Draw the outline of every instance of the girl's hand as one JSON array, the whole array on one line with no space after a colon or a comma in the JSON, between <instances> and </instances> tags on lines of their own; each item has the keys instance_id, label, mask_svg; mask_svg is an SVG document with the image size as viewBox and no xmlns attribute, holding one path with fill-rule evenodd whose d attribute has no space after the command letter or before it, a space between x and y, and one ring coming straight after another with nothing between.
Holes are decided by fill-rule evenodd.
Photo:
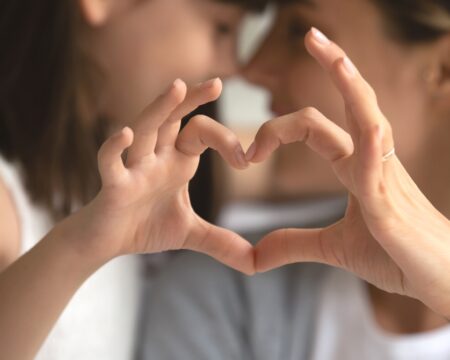
<instances>
[{"instance_id":1,"label":"girl's hand","mask_svg":"<svg viewBox=\"0 0 450 360\"><path fill-rule=\"evenodd\" d=\"M349 191L349 201L345 216L341 221L327 228L306 230L296 229L278 230L264 237L256 248L256 271L265 271L288 263L313 261L324 263L349 270L383 290L417 298L438 313L450 319L450 221L435 208L420 191L395 154L387 156L394 147L391 126L380 110L373 90L338 46L313 29L306 37L306 47L310 53L331 76L345 102L349 134L314 109L307 109L267 122L256 135L255 144L246 156L253 162L264 161L280 144L303 141L330 162L337 176Z\"/></svg>"},{"instance_id":2,"label":"girl's hand","mask_svg":"<svg viewBox=\"0 0 450 360\"><path fill-rule=\"evenodd\" d=\"M197 170L200 155L209 147L216 149L231 166L242 169L248 165L242 148L236 136L228 129L206 116L195 116L179 134L181 119L200 105L217 99L221 92L221 80L214 79L188 90L184 82L177 80L169 90L146 108L131 128L126 128L106 141L99 152L99 166L102 182L102 189L96 198L87 206L64 222L61 226L81 229L83 241L74 241L78 250L106 261L118 255L134 253L152 253L177 249L190 249L210 255L225 264L247 274L254 274L254 259L252 245L236 234L208 223L195 214L191 206L188 191L188 184ZM128 148L127 159L123 163L121 155Z\"/></svg>"}]
</instances>

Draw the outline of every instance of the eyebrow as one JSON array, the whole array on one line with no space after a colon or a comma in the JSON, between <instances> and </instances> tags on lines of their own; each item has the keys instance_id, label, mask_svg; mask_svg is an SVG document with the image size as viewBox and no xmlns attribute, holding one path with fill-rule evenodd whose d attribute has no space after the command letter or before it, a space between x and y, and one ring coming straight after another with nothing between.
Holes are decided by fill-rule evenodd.
<instances>
[{"instance_id":1,"label":"eyebrow","mask_svg":"<svg viewBox=\"0 0 450 360\"><path fill-rule=\"evenodd\" d=\"M281 5L295 4L309 6L307 7L312 7L316 8L318 6L316 2L313 0L276 0L275 2Z\"/></svg>"}]
</instances>

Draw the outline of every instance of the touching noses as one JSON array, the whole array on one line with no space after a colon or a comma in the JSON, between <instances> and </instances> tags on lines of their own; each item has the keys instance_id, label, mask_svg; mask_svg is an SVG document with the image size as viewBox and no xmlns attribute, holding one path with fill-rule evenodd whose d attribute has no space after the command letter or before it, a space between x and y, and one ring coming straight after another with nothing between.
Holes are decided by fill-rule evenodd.
<instances>
[{"instance_id":1,"label":"touching noses","mask_svg":"<svg viewBox=\"0 0 450 360\"><path fill-rule=\"evenodd\" d=\"M269 89L273 89L279 79L279 72L280 74L277 58L277 53L270 43L267 39L262 45L250 61L241 70L240 74L250 83Z\"/></svg>"}]
</instances>

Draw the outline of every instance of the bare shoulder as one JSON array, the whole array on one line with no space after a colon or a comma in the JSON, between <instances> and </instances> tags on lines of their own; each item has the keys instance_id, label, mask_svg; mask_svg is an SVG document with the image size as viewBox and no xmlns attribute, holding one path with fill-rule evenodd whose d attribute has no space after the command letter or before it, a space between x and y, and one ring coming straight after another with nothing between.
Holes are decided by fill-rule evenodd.
<instances>
[{"instance_id":1,"label":"bare shoulder","mask_svg":"<svg viewBox=\"0 0 450 360\"><path fill-rule=\"evenodd\" d=\"M19 217L14 202L8 189L0 176L0 272L19 256L20 242L20 228Z\"/></svg>"}]
</instances>

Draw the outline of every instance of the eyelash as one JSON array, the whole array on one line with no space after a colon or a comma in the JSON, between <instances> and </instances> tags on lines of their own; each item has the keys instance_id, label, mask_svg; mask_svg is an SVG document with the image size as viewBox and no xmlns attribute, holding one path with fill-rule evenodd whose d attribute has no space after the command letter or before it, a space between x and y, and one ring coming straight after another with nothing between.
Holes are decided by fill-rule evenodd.
<instances>
[{"instance_id":1,"label":"eyelash","mask_svg":"<svg viewBox=\"0 0 450 360\"><path fill-rule=\"evenodd\" d=\"M306 34L310 29L302 22L297 19L292 19L287 23L286 36L286 40L289 45L289 49L293 56L303 56L305 52L304 41L303 41Z\"/></svg>"},{"instance_id":2,"label":"eyelash","mask_svg":"<svg viewBox=\"0 0 450 360\"><path fill-rule=\"evenodd\" d=\"M287 27L287 34L288 40L296 42L303 39L306 34L307 33L309 28L302 24L297 21L293 20L294 21L290 21Z\"/></svg>"},{"instance_id":3,"label":"eyelash","mask_svg":"<svg viewBox=\"0 0 450 360\"><path fill-rule=\"evenodd\" d=\"M219 22L215 25L216 30L216 34L221 37L224 37L229 36L233 33L233 29L232 26L226 23L222 22L223 23Z\"/></svg>"}]
</instances>

